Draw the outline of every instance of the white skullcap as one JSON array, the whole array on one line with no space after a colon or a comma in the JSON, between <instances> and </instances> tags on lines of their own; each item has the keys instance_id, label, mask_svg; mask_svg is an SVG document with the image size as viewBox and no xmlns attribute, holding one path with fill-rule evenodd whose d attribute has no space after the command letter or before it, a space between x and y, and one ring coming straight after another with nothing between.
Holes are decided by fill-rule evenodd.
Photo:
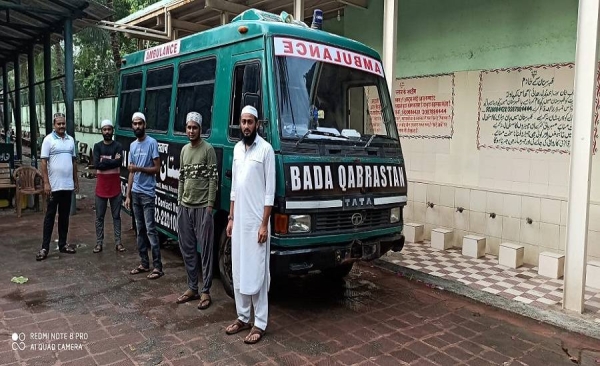
<instances>
[{"instance_id":1,"label":"white skullcap","mask_svg":"<svg viewBox=\"0 0 600 366\"><path fill-rule=\"evenodd\" d=\"M137 118L138 118L142 119L145 123L146 122L146 118L144 114L140 112L135 112L132 117L132 121Z\"/></svg>"},{"instance_id":2,"label":"white skullcap","mask_svg":"<svg viewBox=\"0 0 600 366\"><path fill-rule=\"evenodd\" d=\"M196 112L189 112L186 117L186 122L193 121L191 122L196 122L200 127L202 124L202 117L200 113Z\"/></svg>"},{"instance_id":3,"label":"white skullcap","mask_svg":"<svg viewBox=\"0 0 600 366\"><path fill-rule=\"evenodd\" d=\"M250 114L254 116L254 117L258 119L258 113L256 108L252 106L248 105L242 109L241 114Z\"/></svg>"},{"instance_id":4,"label":"white skullcap","mask_svg":"<svg viewBox=\"0 0 600 366\"><path fill-rule=\"evenodd\" d=\"M106 119L101 122L101 127L100 127L101 129L107 126L113 127L113 125L111 121L107 119Z\"/></svg>"}]
</instances>

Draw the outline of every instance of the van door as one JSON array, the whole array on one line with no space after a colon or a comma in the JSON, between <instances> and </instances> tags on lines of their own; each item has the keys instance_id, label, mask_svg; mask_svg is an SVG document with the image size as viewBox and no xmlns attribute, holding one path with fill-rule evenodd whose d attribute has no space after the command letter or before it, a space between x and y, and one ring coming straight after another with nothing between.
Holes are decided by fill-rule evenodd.
<instances>
[{"instance_id":1,"label":"van door","mask_svg":"<svg viewBox=\"0 0 600 366\"><path fill-rule=\"evenodd\" d=\"M223 165L222 180L223 194L229 195L231 187L233 152L234 145L242 138L241 130L239 124L241 109L246 105L252 105L258 110L259 120L263 120L268 114L268 110L266 106L266 89L264 81L264 50L261 50L242 54L234 55L231 60L232 67L230 72L231 82L230 110L229 123L227 131L227 138L232 143L227 145L224 149L223 156ZM270 140L269 135L263 127L258 133L269 142ZM229 202L229 196L223 197L223 202Z\"/></svg>"}]
</instances>

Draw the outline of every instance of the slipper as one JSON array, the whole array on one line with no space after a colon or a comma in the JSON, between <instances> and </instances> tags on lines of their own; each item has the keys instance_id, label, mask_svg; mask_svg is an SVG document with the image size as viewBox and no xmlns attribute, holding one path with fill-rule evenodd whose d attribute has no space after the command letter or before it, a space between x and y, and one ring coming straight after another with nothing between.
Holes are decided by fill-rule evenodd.
<instances>
[{"instance_id":1,"label":"slipper","mask_svg":"<svg viewBox=\"0 0 600 366\"><path fill-rule=\"evenodd\" d=\"M249 344L255 344L259 342L263 337L266 331L254 326L244 340L244 343ZM255 335L258 335L258 338L251 340L251 337Z\"/></svg>"},{"instance_id":2,"label":"slipper","mask_svg":"<svg viewBox=\"0 0 600 366\"><path fill-rule=\"evenodd\" d=\"M97 244L94 248L93 251L93 253L97 253L102 252L103 248L102 245Z\"/></svg>"},{"instance_id":3,"label":"slipper","mask_svg":"<svg viewBox=\"0 0 600 366\"><path fill-rule=\"evenodd\" d=\"M238 319L236 319L236 321L226 328L226 332L227 335L232 335L244 330L252 328L252 324L243 322ZM232 331L227 330L227 329L231 327L235 327Z\"/></svg>"},{"instance_id":4,"label":"slipper","mask_svg":"<svg viewBox=\"0 0 600 366\"><path fill-rule=\"evenodd\" d=\"M149 272L151 270L148 268L146 268L140 265L140 266L137 267L130 271L130 274L133 275L145 272Z\"/></svg>"},{"instance_id":5,"label":"slipper","mask_svg":"<svg viewBox=\"0 0 600 366\"><path fill-rule=\"evenodd\" d=\"M164 272L160 271L159 271L155 269L147 277L147 278L152 280L157 279L163 276L164 276Z\"/></svg>"},{"instance_id":6,"label":"slipper","mask_svg":"<svg viewBox=\"0 0 600 366\"><path fill-rule=\"evenodd\" d=\"M43 260L47 258L48 252L46 249L41 249L36 255L36 260L39 261Z\"/></svg>"},{"instance_id":7,"label":"slipper","mask_svg":"<svg viewBox=\"0 0 600 366\"><path fill-rule=\"evenodd\" d=\"M208 308L209 308L212 303L212 301L210 295L206 293L202 293L198 307L199 310L204 310Z\"/></svg>"},{"instance_id":8,"label":"slipper","mask_svg":"<svg viewBox=\"0 0 600 366\"><path fill-rule=\"evenodd\" d=\"M178 304L182 304L191 301L195 300L200 299L200 295L197 293L193 293L189 290L177 298L176 303Z\"/></svg>"},{"instance_id":9,"label":"slipper","mask_svg":"<svg viewBox=\"0 0 600 366\"><path fill-rule=\"evenodd\" d=\"M117 246L116 244L115 250L119 252L123 252L127 250L125 248L122 244L118 244Z\"/></svg>"},{"instance_id":10,"label":"slipper","mask_svg":"<svg viewBox=\"0 0 600 366\"><path fill-rule=\"evenodd\" d=\"M69 245L68 245L63 246L65 247L59 248L59 252L61 253L74 254L76 253L76 250Z\"/></svg>"}]
</instances>

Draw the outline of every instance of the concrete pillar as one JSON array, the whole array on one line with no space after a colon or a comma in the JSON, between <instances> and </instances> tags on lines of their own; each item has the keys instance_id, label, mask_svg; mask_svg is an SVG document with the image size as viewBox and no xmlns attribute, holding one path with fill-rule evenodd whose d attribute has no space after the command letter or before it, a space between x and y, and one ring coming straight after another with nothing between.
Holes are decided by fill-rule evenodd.
<instances>
[{"instance_id":1,"label":"concrete pillar","mask_svg":"<svg viewBox=\"0 0 600 366\"><path fill-rule=\"evenodd\" d=\"M75 140L75 149L77 153L78 145L75 135L74 114L74 76L73 53L73 28L72 19L66 19L64 27L65 64L65 91L66 97L65 104L67 133ZM73 215L76 213L76 196L73 194L70 214Z\"/></svg>"},{"instance_id":2,"label":"concrete pillar","mask_svg":"<svg viewBox=\"0 0 600 366\"><path fill-rule=\"evenodd\" d=\"M47 33L44 38L44 79L45 101L45 111L44 115L45 123L44 122L46 134L50 134L53 130L52 119L52 95L51 54L51 43L50 34Z\"/></svg>"},{"instance_id":3,"label":"concrete pillar","mask_svg":"<svg viewBox=\"0 0 600 366\"><path fill-rule=\"evenodd\" d=\"M579 5L575 65L574 112L571 153L566 248L563 302L563 309L583 313L586 273L587 241L592 149L594 123L597 57L598 28L599 22L600 0L580 0Z\"/></svg>"},{"instance_id":4,"label":"concrete pillar","mask_svg":"<svg viewBox=\"0 0 600 366\"><path fill-rule=\"evenodd\" d=\"M8 63L4 63L2 76L3 80L3 124L5 131L5 142L10 144L9 130L10 132L10 120L9 122L10 114L8 94L9 93L8 70Z\"/></svg>"},{"instance_id":5,"label":"concrete pillar","mask_svg":"<svg viewBox=\"0 0 600 366\"><path fill-rule=\"evenodd\" d=\"M221 25L224 25L229 23L230 21L230 17L229 13L223 12L221 14Z\"/></svg>"},{"instance_id":6,"label":"concrete pillar","mask_svg":"<svg viewBox=\"0 0 600 366\"><path fill-rule=\"evenodd\" d=\"M294 13L293 15L296 20L304 22L304 0L294 0Z\"/></svg>"},{"instance_id":7,"label":"concrete pillar","mask_svg":"<svg viewBox=\"0 0 600 366\"><path fill-rule=\"evenodd\" d=\"M22 129L21 106L21 91L20 76L21 76L19 60L19 55L16 55L16 58L14 62L14 83L15 87L14 104L14 109L13 111L15 123L15 131L16 153L17 157L16 159L20 163L22 160Z\"/></svg>"},{"instance_id":8,"label":"concrete pillar","mask_svg":"<svg viewBox=\"0 0 600 366\"><path fill-rule=\"evenodd\" d=\"M394 92L393 88L393 84L395 77L397 46L397 30L398 8L398 0L385 0L384 6L383 39L383 63L389 91L392 97Z\"/></svg>"},{"instance_id":9,"label":"concrete pillar","mask_svg":"<svg viewBox=\"0 0 600 366\"><path fill-rule=\"evenodd\" d=\"M35 83L34 56L34 50L32 45L28 51L28 91L30 134L30 142L32 165L37 168L37 162L39 159L39 155L37 149L37 138L39 131L37 120L36 106Z\"/></svg>"}]
</instances>

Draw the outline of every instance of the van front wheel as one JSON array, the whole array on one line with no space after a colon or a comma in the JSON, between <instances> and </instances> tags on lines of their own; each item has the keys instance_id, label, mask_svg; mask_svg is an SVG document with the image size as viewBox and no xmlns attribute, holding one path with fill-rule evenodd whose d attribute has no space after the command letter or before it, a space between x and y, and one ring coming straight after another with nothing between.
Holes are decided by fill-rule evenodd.
<instances>
[{"instance_id":1,"label":"van front wheel","mask_svg":"<svg viewBox=\"0 0 600 366\"><path fill-rule=\"evenodd\" d=\"M226 231L226 226L221 233L219 244L219 267L220 277L225 291L229 297L234 298L233 285L232 268L231 245L231 238L228 237Z\"/></svg>"}]
</instances>

